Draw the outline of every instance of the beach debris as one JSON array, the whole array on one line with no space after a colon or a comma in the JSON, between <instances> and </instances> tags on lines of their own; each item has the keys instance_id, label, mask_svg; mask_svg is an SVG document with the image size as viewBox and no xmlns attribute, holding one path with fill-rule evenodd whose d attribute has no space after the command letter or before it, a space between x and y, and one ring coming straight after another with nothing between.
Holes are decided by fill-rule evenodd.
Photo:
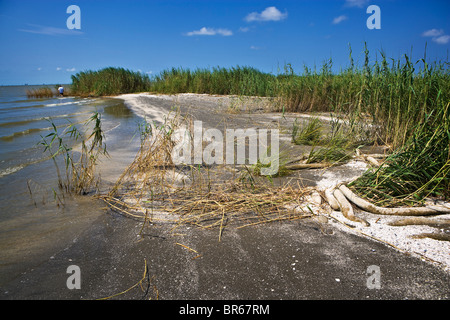
<instances>
[{"instance_id":1,"label":"beach debris","mask_svg":"<svg viewBox=\"0 0 450 320\"><path fill-rule=\"evenodd\" d=\"M344 216L351 221L363 223L364 225L369 226L368 222L360 218L355 216L352 205L350 203L341 191L340 189L335 189L333 194L339 205L341 211Z\"/></svg>"},{"instance_id":2,"label":"beach debris","mask_svg":"<svg viewBox=\"0 0 450 320\"><path fill-rule=\"evenodd\" d=\"M426 225L437 228L450 227L450 219L440 219L425 217L407 217L409 218L404 218L390 222L388 225L393 226L398 226L419 225Z\"/></svg>"},{"instance_id":3,"label":"beach debris","mask_svg":"<svg viewBox=\"0 0 450 320\"><path fill-rule=\"evenodd\" d=\"M333 164L325 163L296 163L298 164L294 164L286 165L286 169L291 170L313 169L330 167Z\"/></svg>"},{"instance_id":4,"label":"beach debris","mask_svg":"<svg viewBox=\"0 0 450 320\"><path fill-rule=\"evenodd\" d=\"M374 157L370 156L367 156L365 157L366 161L367 161L372 165L376 167L379 167L380 165L380 164Z\"/></svg>"},{"instance_id":5,"label":"beach debris","mask_svg":"<svg viewBox=\"0 0 450 320\"><path fill-rule=\"evenodd\" d=\"M338 189L335 190L335 197L336 195L336 190L338 190L351 202L368 212L377 214L386 215L414 216L427 215L446 214L450 214L450 208L445 207L436 205L432 206L416 207L411 207L389 208L379 207L360 197L351 191L348 187L344 185L340 185Z\"/></svg>"},{"instance_id":6,"label":"beach debris","mask_svg":"<svg viewBox=\"0 0 450 320\"><path fill-rule=\"evenodd\" d=\"M339 210L340 208L339 204L335 197L333 193L333 188L329 188L325 190L325 198L326 200L333 210Z\"/></svg>"}]
</instances>

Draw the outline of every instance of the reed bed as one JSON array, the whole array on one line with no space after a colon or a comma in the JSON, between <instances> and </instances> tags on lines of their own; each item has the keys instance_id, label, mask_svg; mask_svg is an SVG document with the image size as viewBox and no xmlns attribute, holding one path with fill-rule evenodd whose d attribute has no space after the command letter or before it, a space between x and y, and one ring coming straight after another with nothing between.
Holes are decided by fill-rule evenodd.
<instances>
[{"instance_id":1,"label":"reed bed","mask_svg":"<svg viewBox=\"0 0 450 320\"><path fill-rule=\"evenodd\" d=\"M72 76L72 90L78 95L110 95L146 91L169 94L182 93L200 93L226 95L274 97L280 99L275 111L292 112L308 112L319 111L346 114L349 120L354 122L370 120L373 125L379 126L377 137L379 141L392 145L393 150L403 146L412 134L414 125L425 121L427 114L445 108L450 98L450 84L449 61L428 62L426 57L413 62L411 57L405 54L401 59L388 58L382 50L376 55L381 57L372 62L366 45L364 55L364 65L358 66L354 63L351 47L349 49L349 67L333 73L333 58L324 61L321 68L311 68L304 66L302 72L296 73L290 64L285 65L283 72L277 74L265 73L248 66L243 67L198 69L173 68L162 71L151 78L146 75L121 68L107 68L97 71L84 71Z\"/></svg>"},{"instance_id":2,"label":"reed bed","mask_svg":"<svg viewBox=\"0 0 450 320\"><path fill-rule=\"evenodd\" d=\"M359 194L370 199L375 203L382 206L393 206L401 204L416 205L422 205L425 198L450 199L450 102L444 109L428 114L424 122L414 126L414 133L404 146L389 156L381 166L375 170L370 170L351 184L352 189Z\"/></svg>"},{"instance_id":3,"label":"reed bed","mask_svg":"<svg viewBox=\"0 0 450 320\"><path fill-rule=\"evenodd\" d=\"M200 69L192 70L180 68L174 68L163 71L152 79L150 87L150 91L169 94L190 92L191 93L229 95L258 96L276 96L276 77L271 74L264 73L254 68L237 66L228 69L224 68Z\"/></svg>"},{"instance_id":4,"label":"reed bed","mask_svg":"<svg viewBox=\"0 0 450 320\"><path fill-rule=\"evenodd\" d=\"M26 93L28 98L50 98L56 95L56 94L51 88L45 87L46 88L42 88L27 90Z\"/></svg>"},{"instance_id":5,"label":"reed bed","mask_svg":"<svg viewBox=\"0 0 450 320\"><path fill-rule=\"evenodd\" d=\"M109 67L96 71L91 71L91 70L80 72L72 76L72 84L71 89L73 94L81 96L98 96L115 95L127 93L139 92L148 90L150 82L149 76L139 72L135 72L122 68L117 68Z\"/></svg>"}]
</instances>

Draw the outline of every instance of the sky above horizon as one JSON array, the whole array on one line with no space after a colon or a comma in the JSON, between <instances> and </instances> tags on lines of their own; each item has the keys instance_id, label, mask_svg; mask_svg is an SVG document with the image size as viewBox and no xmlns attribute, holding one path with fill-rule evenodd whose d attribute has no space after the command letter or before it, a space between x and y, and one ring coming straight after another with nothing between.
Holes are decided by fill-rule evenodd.
<instances>
[{"instance_id":1,"label":"sky above horizon","mask_svg":"<svg viewBox=\"0 0 450 320\"><path fill-rule=\"evenodd\" d=\"M450 0L423 1L413 0L313 0L231 1L110 0L71 1L59 0L0 0L0 85L71 83L71 75L87 70L96 70L107 67L119 67L154 75L165 69L179 67L194 69L217 67L250 66L265 72L277 73L283 71L286 64L290 63L296 73L302 73L304 66L320 69L324 61L332 58L334 72L349 66L349 43L355 63L362 65L364 61L364 42L367 42L372 62L378 57L382 49L389 58L399 59L406 53L414 62L423 58L426 43L428 61L448 61L450 45ZM369 29L366 24L373 12L366 12L369 5L377 5L380 10L381 29ZM80 29L69 29L67 22L75 12L66 10L71 4L80 7Z\"/></svg>"}]
</instances>

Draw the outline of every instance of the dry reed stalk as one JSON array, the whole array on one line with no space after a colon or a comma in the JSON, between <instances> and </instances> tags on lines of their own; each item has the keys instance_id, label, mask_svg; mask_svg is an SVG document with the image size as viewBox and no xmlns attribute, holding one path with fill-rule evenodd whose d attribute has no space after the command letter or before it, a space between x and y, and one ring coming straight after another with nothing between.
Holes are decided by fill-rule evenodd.
<instances>
[{"instance_id":1,"label":"dry reed stalk","mask_svg":"<svg viewBox=\"0 0 450 320\"><path fill-rule=\"evenodd\" d=\"M178 245L190 251L194 252L198 254L199 253L195 250L185 245L179 243L175 243Z\"/></svg>"},{"instance_id":2,"label":"dry reed stalk","mask_svg":"<svg viewBox=\"0 0 450 320\"><path fill-rule=\"evenodd\" d=\"M148 270L147 261L148 260L144 259L144 272L142 277L137 283L125 290L119 293L106 297L98 299L96 300L106 300L122 295L139 286L140 287L142 292L144 292L144 297L146 297L149 291L151 283L154 278L155 277L150 278ZM154 284L153 287L153 291L156 295L156 299L160 298L159 297L159 293L158 290ZM143 288L143 283L146 279L147 281L147 288Z\"/></svg>"},{"instance_id":3,"label":"dry reed stalk","mask_svg":"<svg viewBox=\"0 0 450 320\"><path fill-rule=\"evenodd\" d=\"M308 169L325 168L330 167L333 165L329 163L297 163L299 164L286 165L286 169L289 170L297 170Z\"/></svg>"}]
</instances>

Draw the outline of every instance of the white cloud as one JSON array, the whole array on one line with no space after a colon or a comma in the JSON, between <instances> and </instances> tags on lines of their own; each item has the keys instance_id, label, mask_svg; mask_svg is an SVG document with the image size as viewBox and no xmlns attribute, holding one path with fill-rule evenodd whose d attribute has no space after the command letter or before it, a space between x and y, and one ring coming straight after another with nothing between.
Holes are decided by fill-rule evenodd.
<instances>
[{"instance_id":1,"label":"white cloud","mask_svg":"<svg viewBox=\"0 0 450 320\"><path fill-rule=\"evenodd\" d=\"M145 72L145 73L150 75L151 74L154 72L150 70L150 71Z\"/></svg>"},{"instance_id":2,"label":"white cloud","mask_svg":"<svg viewBox=\"0 0 450 320\"><path fill-rule=\"evenodd\" d=\"M215 35L230 36L233 34L231 30L225 29L220 28L218 29L204 27L199 30L197 30L186 33L187 36L204 35L208 35L210 36Z\"/></svg>"},{"instance_id":3,"label":"white cloud","mask_svg":"<svg viewBox=\"0 0 450 320\"><path fill-rule=\"evenodd\" d=\"M260 50L261 48L262 47L254 46L253 45L249 47L251 48L249 49L254 50Z\"/></svg>"},{"instance_id":4,"label":"white cloud","mask_svg":"<svg viewBox=\"0 0 450 320\"><path fill-rule=\"evenodd\" d=\"M27 29L18 29L19 31L37 34L52 35L52 36L59 35L78 35L83 34L83 32L75 30L70 30L66 28L59 28L44 26L32 24L27 24L27 26L31 28Z\"/></svg>"},{"instance_id":5,"label":"white cloud","mask_svg":"<svg viewBox=\"0 0 450 320\"><path fill-rule=\"evenodd\" d=\"M239 30L240 32L244 32L244 33L249 31L251 29L248 27L240 27Z\"/></svg>"},{"instance_id":6,"label":"white cloud","mask_svg":"<svg viewBox=\"0 0 450 320\"><path fill-rule=\"evenodd\" d=\"M450 35L444 35L431 39L435 42L439 44L446 44L450 42Z\"/></svg>"},{"instance_id":7,"label":"white cloud","mask_svg":"<svg viewBox=\"0 0 450 320\"><path fill-rule=\"evenodd\" d=\"M60 67L57 67L56 70L59 71L63 68Z\"/></svg>"},{"instance_id":8,"label":"white cloud","mask_svg":"<svg viewBox=\"0 0 450 320\"><path fill-rule=\"evenodd\" d=\"M342 16L339 16L335 18L334 18L332 23L334 24L338 24L348 19L348 17L344 15L340 15Z\"/></svg>"},{"instance_id":9,"label":"white cloud","mask_svg":"<svg viewBox=\"0 0 450 320\"><path fill-rule=\"evenodd\" d=\"M436 37L441 35L445 32L441 29L432 29L425 31L422 35L422 36L427 37Z\"/></svg>"},{"instance_id":10,"label":"white cloud","mask_svg":"<svg viewBox=\"0 0 450 320\"><path fill-rule=\"evenodd\" d=\"M70 68L66 69L67 72L74 72L76 69L74 67L72 68L68 69Z\"/></svg>"},{"instance_id":11,"label":"white cloud","mask_svg":"<svg viewBox=\"0 0 450 320\"><path fill-rule=\"evenodd\" d=\"M39 67L38 66L37 71L41 71L42 69L43 68Z\"/></svg>"},{"instance_id":12,"label":"white cloud","mask_svg":"<svg viewBox=\"0 0 450 320\"><path fill-rule=\"evenodd\" d=\"M287 12L283 13L278 10L277 8L272 6L273 7L268 7L261 12L262 13L254 12L253 12L249 14L245 17L246 22L259 21L279 21L285 19L287 16Z\"/></svg>"},{"instance_id":13,"label":"white cloud","mask_svg":"<svg viewBox=\"0 0 450 320\"><path fill-rule=\"evenodd\" d=\"M369 0L346 0L345 3L346 6L351 7L357 7L361 8L368 4Z\"/></svg>"},{"instance_id":14,"label":"white cloud","mask_svg":"<svg viewBox=\"0 0 450 320\"><path fill-rule=\"evenodd\" d=\"M422 36L425 37L431 37L433 42L435 42L439 44L446 44L450 42L450 35L448 35L444 34L444 30L442 29L431 29L422 33Z\"/></svg>"}]
</instances>

